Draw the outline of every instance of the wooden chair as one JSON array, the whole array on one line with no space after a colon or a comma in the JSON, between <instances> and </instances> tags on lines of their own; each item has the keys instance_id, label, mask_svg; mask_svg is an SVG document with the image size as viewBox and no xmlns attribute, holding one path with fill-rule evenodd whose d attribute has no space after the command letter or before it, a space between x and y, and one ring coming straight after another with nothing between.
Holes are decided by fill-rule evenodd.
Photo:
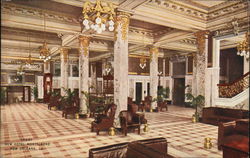
<instances>
[{"instance_id":1,"label":"wooden chair","mask_svg":"<svg viewBox=\"0 0 250 158\"><path fill-rule=\"evenodd\" d=\"M62 117L65 117L67 120L67 115L71 114L75 114L74 115L78 113L79 113L80 105L80 99L77 97L74 98L72 103L68 103L71 105L65 106L64 110L63 108Z\"/></svg>"},{"instance_id":2,"label":"wooden chair","mask_svg":"<svg viewBox=\"0 0 250 158\"><path fill-rule=\"evenodd\" d=\"M167 112L168 110L168 106L167 101L162 101L164 102L158 102L157 105L159 111L164 111L161 109L165 108Z\"/></svg>"},{"instance_id":3,"label":"wooden chair","mask_svg":"<svg viewBox=\"0 0 250 158\"><path fill-rule=\"evenodd\" d=\"M129 111L125 110L123 111L121 111L119 115L120 119L120 123L122 130L122 131L125 135L126 137L127 135L128 129L133 128L137 128L138 130L138 134L140 134L140 130L141 122L140 118L141 118L139 114L133 113Z\"/></svg>"},{"instance_id":4,"label":"wooden chair","mask_svg":"<svg viewBox=\"0 0 250 158\"><path fill-rule=\"evenodd\" d=\"M108 109L106 115L97 115L96 119L91 124L91 131L92 133L95 129L97 134L98 136L99 134L99 132L102 131L108 130L109 128L113 126L115 113L117 107L118 106L114 104L110 104Z\"/></svg>"}]
</instances>

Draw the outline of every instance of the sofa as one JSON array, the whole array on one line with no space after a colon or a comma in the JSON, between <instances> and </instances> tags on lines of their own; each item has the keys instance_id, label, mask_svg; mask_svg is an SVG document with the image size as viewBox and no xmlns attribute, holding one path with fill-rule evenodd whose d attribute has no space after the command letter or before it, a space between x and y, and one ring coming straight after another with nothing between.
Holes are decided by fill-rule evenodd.
<instances>
[{"instance_id":1,"label":"sofa","mask_svg":"<svg viewBox=\"0 0 250 158\"><path fill-rule=\"evenodd\" d=\"M207 108L203 108L202 113L202 122L205 123L214 125L218 126L219 122L227 122L234 121L238 119L245 119L249 118L249 112L248 110L236 109L223 108L217 107L205 107Z\"/></svg>"},{"instance_id":2,"label":"sofa","mask_svg":"<svg viewBox=\"0 0 250 158\"><path fill-rule=\"evenodd\" d=\"M230 143L230 141L233 141L239 139L249 139L249 119L240 119L238 120L225 123L219 123L218 130L218 138L217 142L218 146L218 149L221 150L221 146L224 144ZM247 144L244 144L248 146L249 146L248 142Z\"/></svg>"},{"instance_id":3,"label":"sofa","mask_svg":"<svg viewBox=\"0 0 250 158\"><path fill-rule=\"evenodd\" d=\"M166 139L162 137L158 138L134 141L129 143L128 142L110 145L102 147L94 148L90 149L89 152L89 158L104 158L102 157L109 158L172 158L174 157L168 154L167 153L167 144L168 144Z\"/></svg>"}]
</instances>

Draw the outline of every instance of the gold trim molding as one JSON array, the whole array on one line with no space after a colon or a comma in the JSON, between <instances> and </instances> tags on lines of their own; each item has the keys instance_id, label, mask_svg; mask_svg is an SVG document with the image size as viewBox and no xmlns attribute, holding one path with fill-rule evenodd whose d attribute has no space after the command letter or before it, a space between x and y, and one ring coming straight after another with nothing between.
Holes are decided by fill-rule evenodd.
<instances>
[{"instance_id":1,"label":"gold trim molding","mask_svg":"<svg viewBox=\"0 0 250 158\"><path fill-rule=\"evenodd\" d=\"M78 40L79 38L80 50L79 49L80 53L84 53L85 58L87 56L89 51L90 37L86 36L79 36Z\"/></svg>"},{"instance_id":2,"label":"gold trim molding","mask_svg":"<svg viewBox=\"0 0 250 158\"><path fill-rule=\"evenodd\" d=\"M127 39L128 30L130 17L130 14L125 12L117 12L116 22L115 29L115 40L117 40L117 36L118 32L117 32L118 30L117 29L118 25L121 25L122 29L122 39L125 40Z\"/></svg>"}]
</instances>

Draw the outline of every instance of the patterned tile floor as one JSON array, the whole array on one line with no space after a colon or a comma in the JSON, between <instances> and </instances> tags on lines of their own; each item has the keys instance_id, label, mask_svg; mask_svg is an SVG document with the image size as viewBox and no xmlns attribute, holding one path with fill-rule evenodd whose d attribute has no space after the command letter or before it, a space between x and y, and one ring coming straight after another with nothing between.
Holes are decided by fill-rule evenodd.
<instances>
[{"instance_id":1,"label":"patterned tile floor","mask_svg":"<svg viewBox=\"0 0 250 158\"><path fill-rule=\"evenodd\" d=\"M96 136L96 133L90 132L90 124L93 119L89 118L85 119L65 119L61 117L61 111L51 111L47 110L47 105L38 103L21 103L15 104L1 106L1 157L7 158L24 157L32 157L36 158L45 157L54 157L59 158L66 157L77 158L88 157L88 151L91 148L112 144L150 138L159 137L161 136L167 138L169 143L168 152L175 157L190 158L222 158L222 152L217 150L217 127L215 126L199 123L191 123L190 119L194 111L193 109L174 106L169 106L169 111L165 112L153 113L146 112L145 114L149 125L150 131L146 133L142 131L141 135L137 135L137 131L130 133L125 137L123 134L119 133L115 136L109 136L107 132L101 132L99 136ZM203 149L204 137L212 137L213 146L212 149Z\"/></svg>"}]
</instances>

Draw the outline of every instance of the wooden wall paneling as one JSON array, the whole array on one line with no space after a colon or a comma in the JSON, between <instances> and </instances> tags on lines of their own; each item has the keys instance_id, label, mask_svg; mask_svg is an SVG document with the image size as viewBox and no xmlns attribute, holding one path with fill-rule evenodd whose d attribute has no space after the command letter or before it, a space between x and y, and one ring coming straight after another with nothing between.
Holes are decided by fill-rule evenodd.
<instances>
[{"instance_id":1,"label":"wooden wall paneling","mask_svg":"<svg viewBox=\"0 0 250 158\"><path fill-rule=\"evenodd\" d=\"M143 69L139 66L140 62L140 57L129 57L129 69L128 67L129 74L140 75L149 75L150 71L150 61L147 57L146 60L146 65L144 69Z\"/></svg>"}]
</instances>

